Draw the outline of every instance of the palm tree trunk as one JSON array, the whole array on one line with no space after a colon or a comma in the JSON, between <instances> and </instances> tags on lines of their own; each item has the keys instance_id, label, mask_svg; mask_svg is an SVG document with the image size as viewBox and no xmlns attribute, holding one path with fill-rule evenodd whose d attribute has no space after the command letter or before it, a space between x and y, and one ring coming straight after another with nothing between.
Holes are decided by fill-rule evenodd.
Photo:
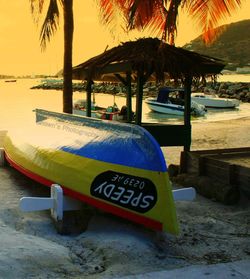
<instances>
[{"instance_id":1,"label":"palm tree trunk","mask_svg":"<svg viewBox=\"0 0 250 279\"><path fill-rule=\"evenodd\" d=\"M65 0L61 3L63 3L64 17L64 55L63 76L64 80L63 85L63 112L68 113L72 113L72 104L73 95L72 84L72 58L73 36L74 27L73 16L73 0Z\"/></svg>"}]
</instances>

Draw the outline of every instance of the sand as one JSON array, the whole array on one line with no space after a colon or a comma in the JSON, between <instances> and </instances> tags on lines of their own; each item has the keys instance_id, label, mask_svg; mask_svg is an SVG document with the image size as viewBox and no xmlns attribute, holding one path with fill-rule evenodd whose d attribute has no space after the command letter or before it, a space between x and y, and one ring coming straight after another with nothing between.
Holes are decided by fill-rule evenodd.
<instances>
[{"instance_id":1,"label":"sand","mask_svg":"<svg viewBox=\"0 0 250 279\"><path fill-rule=\"evenodd\" d=\"M239 119L217 121L211 122L198 122L192 124L192 141L191 150L201 150L210 149L227 148L250 147L250 117L237 118ZM172 147L168 148L164 147L163 150L166 160L168 164L179 164L179 155L182 149L181 147Z\"/></svg>"},{"instance_id":2,"label":"sand","mask_svg":"<svg viewBox=\"0 0 250 279\"><path fill-rule=\"evenodd\" d=\"M177 237L154 232L103 212L95 212L89 224L87 231L77 235L62 236L57 233L48 211L25 213L21 212L18 207L19 199L24 196L48 196L48 190L29 180L9 167L0 168L0 269L0 278L42 278L109 278L155 271L173 269L196 264L207 264L227 262L241 260L250 260L250 201L243 198L238 205L226 206L198 195L193 202L176 201L176 207L181 229L181 234ZM250 118L243 118L234 120L193 124L193 135L192 150L240 147L250 146ZM179 163L180 148L162 148L168 164ZM0 146L3 133L0 132Z\"/></svg>"}]
</instances>

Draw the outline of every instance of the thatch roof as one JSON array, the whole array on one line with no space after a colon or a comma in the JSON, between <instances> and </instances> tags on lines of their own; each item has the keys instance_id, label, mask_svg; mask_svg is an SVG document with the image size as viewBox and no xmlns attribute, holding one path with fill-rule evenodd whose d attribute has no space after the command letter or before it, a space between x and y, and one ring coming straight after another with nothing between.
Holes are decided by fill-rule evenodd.
<instances>
[{"instance_id":1,"label":"thatch roof","mask_svg":"<svg viewBox=\"0 0 250 279\"><path fill-rule=\"evenodd\" d=\"M106 51L101 54L90 59L83 63L78 65L73 68L73 77L76 79L100 79L102 74L118 73L120 74L128 72L133 73L137 75L138 72L142 73L148 77L153 73L157 80L164 80L167 73L168 77L177 79L187 77L199 77L218 74L225 66L221 60L203 55L164 43L160 40L156 38L143 38L136 41L129 41L111 49Z\"/></svg>"}]
</instances>

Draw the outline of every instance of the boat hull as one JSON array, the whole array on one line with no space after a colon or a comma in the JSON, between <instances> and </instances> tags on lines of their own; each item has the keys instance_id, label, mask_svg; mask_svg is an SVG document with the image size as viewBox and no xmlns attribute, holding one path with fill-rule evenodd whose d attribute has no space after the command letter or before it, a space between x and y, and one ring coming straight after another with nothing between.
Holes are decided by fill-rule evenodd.
<instances>
[{"instance_id":1,"label":"boat hull","mask_svg":"<svg viewBox=\"0 0 250 279\"><path fill-rule=\"evenodd\" d=\"M87 114L86 109L79 109L73 108L73 114L76 115L83 116L87 116ZM95 110L91 110L91 117L99 118L98 115L97 115Z\"/></svg>"},{"instance_id":2,"label":"boat hull","mask_svg":"<svg viewBox=\"0 0 250 279\"><path fill-rule=\"evenodd\" d=\"M194 96L191 96L191 100L196 102L197 103L203 105L207 108L221 108L223 109L228 108L230 109L238 107L240 103L238 100L234 99L219 98L215 98L203 95L199 96Z\"/></svg>"},{"instance_id":3,"label":"boat hull","mask_svg":"<svg viewBox=\"0 0 250 279\"><path fill-rule=\"evenodd\" d=\"M4 147L7 160L18 170L35 180L49 187L54 183L60 184L64 188L64 193L99 208L135 222L157 230L163 230L174 234L178 234L178 226L172 192L165 161L161 152L153 138L143 128L132 125L108 122L113 125L108 127L106 121L87 119L88 125L73 124L60 121L39 121L37 126L32 135L22 132L9 133L6 137ZM156 153L145 156L145 150L149 148L149 153ZM104 142L111 138L111 142Z\"/></svg>"},{"instance_id":4,"label":"boat hull","mask_svg":"<svg viewBox=\"0 0 250 279\"><path fill-rule=\"evenodd\" d=\"M168 114L183 116L184 114L184 107L179 105L167 104L162 103L158 102L155 100L150 100L150 99L145 101L148 106L151 110L159 113Z\"/></svg>"},{"instance_id":5,"label":"boat hull","mask_svg":"<svg viewBox=\"0 0 250 279\"><path fill-rule=\"evenodd\" d=\"M163 103L159 102L155 99L147 99L145 102L152 111L160 113L165 114L180 116L184 116L184 112L185 110L184 106L170 103ZM204 106L193 101L191 103L191 114L194 116L203 116L207 113L206 112L205 106Z\"/></svg>"},{"instance_id":6,"label":"boat hull","mask_svg":"<svg viewBox=\"0 0 250 279\"><path fill-rule=\"evenodd\" d=\"M120 121L124 120L124 115L122 115L121 116L120 111L112 112L108 112L105 108L101 108L103 109L91 110L91 117L92 117L105 120L109 120ZM75 115L86 116L87 114L86 109L78 108L73 108L73 114Z\"/></svg>"}]
</instances>

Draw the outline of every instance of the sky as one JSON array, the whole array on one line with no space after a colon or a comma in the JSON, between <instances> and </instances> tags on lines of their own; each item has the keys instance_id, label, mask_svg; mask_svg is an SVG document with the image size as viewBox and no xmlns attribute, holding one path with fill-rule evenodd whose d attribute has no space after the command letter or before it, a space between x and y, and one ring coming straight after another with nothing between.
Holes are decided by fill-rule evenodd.
<instances>
[{"instance_id":1,"label":"sky","mask_svg":"<svg viewBox=\"0 0 250 279\"><path fill-rule=\"evenodd\" d=\"M30 0L0 0L0 71L0 75L15 75L19 76L26 75L35 75L40 74L53 75L62 69L63 53L63 22L61 22L60 27L56 34L52 38L45 51L41 51L39 40L39 34L40 26L35 23L31 14L30 5ZM74 33L73 56L73 65L79 64L96 55L102 53L105 49L113 47L124 41L137 39L140 37L145 37L151 35L144 32L133 32L129 34L122 32L117 32L115 38L107 27L102 25L99 19L98 8L96 4L96 0L74 0L74 22L75 26ZM176 45L181 46L200 35L200 31L187 15L179 14L178 34L176 40ZM246 19L250 19L250 0L242 0L242 6L240 10L235 11L233 15L225 21L221 22L221 25Z\"/></svg>"}]
</instances>

